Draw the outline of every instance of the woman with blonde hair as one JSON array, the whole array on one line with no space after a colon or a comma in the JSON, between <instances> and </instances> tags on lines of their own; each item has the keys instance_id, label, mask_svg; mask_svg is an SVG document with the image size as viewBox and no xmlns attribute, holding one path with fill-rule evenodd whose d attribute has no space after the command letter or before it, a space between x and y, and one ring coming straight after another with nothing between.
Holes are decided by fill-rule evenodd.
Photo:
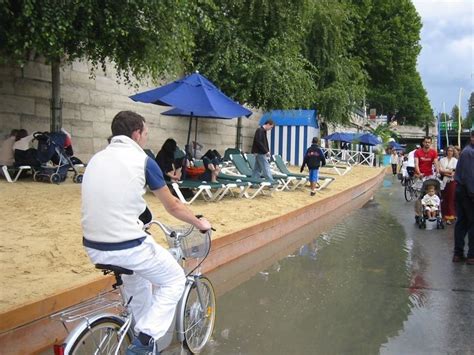
<instances>
[{"instance_id":1,"label":"woman with blonde hair","mask_svg":"<svg viewBox=\"0 0 474 355\"><path fill-rule=\"evenodd\" d=\"M449 146L446 150L446 156L441 159L439 163L440 167L440 172L442 179L442 198L441 209L442 215L445 220L447 224L452 224L455 218L455 197L456 183L454 179L454 176L457 163L457 159L454 157L455 151L455 147Z\"/></svg>"}]
</instances>

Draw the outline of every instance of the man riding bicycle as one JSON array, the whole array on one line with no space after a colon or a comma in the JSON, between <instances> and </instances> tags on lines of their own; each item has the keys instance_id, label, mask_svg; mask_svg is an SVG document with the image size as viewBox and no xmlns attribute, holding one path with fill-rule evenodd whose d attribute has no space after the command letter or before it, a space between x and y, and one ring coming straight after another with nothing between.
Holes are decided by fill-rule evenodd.
<instances>
[{"instance_id":1,"label":"man riding bicycle","mask_svg":"<svg viewBox=\"0 0 474 355\"><path fill-rule=\"evenodd\" d=\"M153 354L155 341L165 334L172 322L176 306L184 290L185 278L183 270L171 255L149 235L143 231L143 223L139 217L147 208L143 197L148 187L171 215L202 230L208 230L212 227L207 220L196 218L190 210L171 194L163 178L162 172L154 160L148 157L143 148L147 142L148 130L144 118L138 114L130 111L122 111L115 116L111 124L112 136L110 144L92 157L85 172L82 185L82 216L83 244L93 264L109 264L133 270L134 275L123 275L124 290L128 298L133 297L130 305L136 321L135 329L137 336L127 350L127 355L138 354Z\"/></svg>"}]
</instances>

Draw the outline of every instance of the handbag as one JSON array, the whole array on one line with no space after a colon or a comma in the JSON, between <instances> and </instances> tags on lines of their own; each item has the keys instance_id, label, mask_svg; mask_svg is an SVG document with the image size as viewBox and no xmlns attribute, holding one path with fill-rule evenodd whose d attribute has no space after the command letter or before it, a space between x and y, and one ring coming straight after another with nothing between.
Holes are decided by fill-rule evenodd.
<instances>
[{"instance_id":1,"label":"handbag","mask_svg":"<svg viewBox=\"0 0 474 355\"><path fill-rule=\"evenodd\" d=\"M186 170L186 174L188 178L192 180L196 180L205 172L206 168L203 166L196 167L194 166L192 167L187 167Z\"/></svg>"}]
</instances>

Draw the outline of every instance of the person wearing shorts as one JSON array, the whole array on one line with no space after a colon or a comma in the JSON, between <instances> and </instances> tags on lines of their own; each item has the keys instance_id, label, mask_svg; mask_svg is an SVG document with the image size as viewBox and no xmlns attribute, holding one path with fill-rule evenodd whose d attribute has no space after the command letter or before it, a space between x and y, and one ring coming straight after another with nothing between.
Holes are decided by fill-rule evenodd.
<instances>
[{"instance_id":1,"label":"person wearing shorts","mask_svg":"<svg viewBox=\"0 0 474 355\"><path fill-rule=\"evenodd\" d=\"M314 137L312 140L312 144L307 150L304 157L303 163L299 171L302 172L307 164L309 171L309 178L311 189L310 195L313 196L316 194L316 188L318 187L319 169L322 165L323 167L326 163L325 156L318 144L318 138Z\"/></svg>"}]
</instances>

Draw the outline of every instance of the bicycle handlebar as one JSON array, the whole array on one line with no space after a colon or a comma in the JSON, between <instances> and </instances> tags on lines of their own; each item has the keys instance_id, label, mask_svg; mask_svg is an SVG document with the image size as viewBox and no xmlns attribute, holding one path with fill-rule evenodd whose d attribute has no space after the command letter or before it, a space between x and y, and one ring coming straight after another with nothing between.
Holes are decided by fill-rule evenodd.
<instances>
[{"instance_id":1,"label":"bicycle handlebar","mask_svg":"<svg viewBox=\"0 0 474 355\"><path fill-rule=\"evenodd\" d=\"M167 236L171 238L176 238L180 239L187 236L191 233L195 226L189 225L189 228L183 231L178 231L174 230L157 220L153 220L143 226L145 230L147 230L154 224L158 225L160 228L165 234Z\"/></svg>"}]
</instances>

